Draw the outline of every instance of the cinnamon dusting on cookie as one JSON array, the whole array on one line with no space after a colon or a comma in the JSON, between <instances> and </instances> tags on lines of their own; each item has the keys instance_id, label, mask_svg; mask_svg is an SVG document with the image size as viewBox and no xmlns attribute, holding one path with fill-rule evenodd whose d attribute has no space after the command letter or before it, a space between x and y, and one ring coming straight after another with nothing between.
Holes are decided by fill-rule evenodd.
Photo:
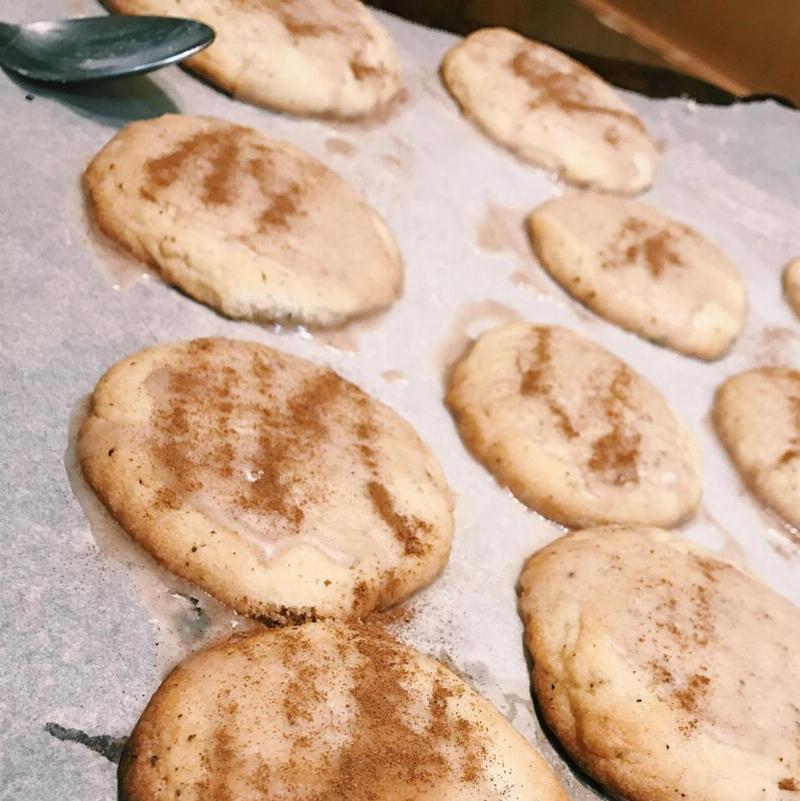
<instances>
[{"instance_id":1,"label":"cinnamon dusting on cookie","mask_svg":"<svg viewBox=\"0 0 800 801\"><path fill-rule=\"evenodd\" d=\"M283 690L283 712L293 731L292 759L272 769L266 760L258 766L263 778L283 784L293 797L305 801L323 798L329 801L373 801L412 791L416 798L457 779L470 785L480 781L488 748L481 726L451 710L450 701L460 699L464 691L441 665L437 667L426 699L413 681L418 668L416 655L379 628L367 624L331 630L331 648L314 649L315 658L309 659L307 638L302 630L278 632L269 647L277 649L288 679ZM329 754L319 754L320 763L311 774L313 763L303 758L303 730L314 731L319 709L329 703L330 694L345 691L349 716L341 746ZM340 687L335 661L345 665L345 685ZM228 778L218 779L220 787L229 787ZM215 771L222 767L213 757ZM213 751L219 747L219 739L212 746ZM230 722L221 729L232 729Z\"/></svg>"},{"instance_id":2,"label":"cinnamon dusting on cookie","mask_svg":"<svg viewBox=\"0 0 800 801\"><path fill-rule=\"evenodd\" d=\"M308 377L284 402L276 402L275 367L254 349L247 371L222 363L215 353L219 340L208 339L191 342L183 364L154 372L145 382L155 401L151 418L154 430L149 446L152 456L166 467L173 484L161 501L165 507L179 508L186 497L204 489L231 511L251 513L266 521L279 518L289 530L298 534L305 518L304 504L324 491L313 476L317 454L343 424L352 430L354 457L367 471L362 490L378 517L387 525L407 556L423 556L431 550L432 523L401 511L381 472L377 441L380 432L372 417L370 397L325 367ZM277 367L281 358L275 354Z\"/></svg>"},{"instance_id":3,"label":"cinnamon dusting on cookie","mask_svg":"<svg viewBox=\"0 0 800 801\"><path fill-rule=\"evenodd\" d=\"M349 65L354 78L358 81L364 81L373 78L381 78L386 74L386 70L381 67L374 67L356 58L350 60Z\"/></svg>"},{"instance_id":4,"label":"cinnamon dusting on cookie","mask_svg":"<svg viewBox=\"0 0 800 801\"><path fill-rule=\"evenodd\" d=\"M546 376L550 368L551 358L551 329L544 327L533 328L537 336L536 349L533 361L533 366L528 368L522 373L520 385L520 393L526 396L539 395L544 399L555 418L560 429L569 440L579 437L579 433L572 423L567 412L554 396L552 383L546 380Z\"/></svg>"},{"instance_id":5,"label":"cinnamon dusting on cookie","mask_svg":"<svg viewBox=\"0 0 800 801\"><path fill-rule=\"evenodd\" d=\"M686 266L676 249L677 238L682 235L696 236L695 232L687 226L675 224L660 228L639 218L629 216L623 222L603 255L602 265L603 269L615 269L636 264L643 261L655 278L662 277L669 269Z\"/></svg>"},{"instance_id":6,"label":"cinnamon dusting on cookie","mask_svg":"<svg viewBox=\"0 0 800 801\"><path fill-rule=\"evenodd\" d=\"M532 110L547 106L554 106L567 113L576 112L609 116L625 122L640 131L646 132L643 124L635 114L624 110L598 104L592 101L591 85L587 83L596 77L591 72L578 64L571 64L569 71L559 70L537 57L535 51L529 46L524 46L518 50L509 63L509 67L514 74L527 82L537 95L528 105Z\"/></svg>"},{"instance_id":7,"label":"cinnamon dusting on cookie","mask_svg":"<svg viewBox=\"0 0 800 801\"><path fill-rule=\"evenodd\" d=\"M280 0L268 3L270 9L278 18L288 33L295 38L316 38L330 34L337 35L342 33L341 29L332 23L323 21L316 16L307 4L295 2L295 0ZM244 0L245 3L251 0Z\"/></svg>"},{"instance_id":8,"label":"cinnamon dusting on cookie","mask_svg":"<svg viewBox=\"0 0 800 801\"><path fill-rule=\"evenodd\" d=\"M375 511L392 530L397 538L403 546L406 555L423 555L429 550L430 545L424 541L423 537L431 532L431 524L414 516L407 516L399 513L395 507L394 500L384 485L376 481L370 481L366 486Z\"/></svg>"},{"instance_id":9,"label":"cinnamon dusting on cookie","mask_svg":"<svg viewBox=\"0 0 800 801\"><path fill-rule=\"evenodd\" d=\"M147 161L144 168L146 185L140 189L141 196L153 202L158 202L158 192L180 181L191 183L197 181L201 187L200 200L207 207L234 206L237 202L237 183L242 170L254 180L263 199L264 207L255 217L256 231L263 234L273 227L288 228L294 219L305 215L303 203L306 186L298 179L287 181L279 177L274 166L271 148L261 144L252 145L247 141L251 132L242 126L230 125L221 129L196 133L176 146L174 150L154 159Z\"/></svg>"},{"instance_id":10,"label":"cinnamon dusting on cookie","mask_svg":"<svg viewBox=\"0 0 800 801\"><path fill-rule=\"evenodd\" d=\"M639 482L638 461L640 452L641 436L638 432L631 430L625 420L625 410L631 408L629 393L633 376L631 369L621 363L607 390L601 399L602 410L610 427L610 431L592 443L592 451L588 466L596 474L609 483L620 486Z\"/></svg>"},{"instance_id":11,"label":"cinnamon dusting on cookie","mask_svg":"<svg viewBox=\"0 0 800 801\"><path fill-rule=\"evenodd\" d=\"M652 647L662 652L661 658L649 660L648 666L654 688L659 696L670 701L688 715L679 728L682 734L689 735L698 727L700 717L704 714L707 697L712 690L712 680L705 665L699 657L694 664L685 660L673 662L673 655L700 654L709 647L715 635L714 587L718 584L720 572L729 568L722 562L692 553L687 558L697 578L678 592L672 580L666 577L640 579L640 591L647 595L666 593L666 598L657 604L648 619L648 632L639 637L640 643L652 638Z\"/></svg>"},{"instance_id":12,"label":"cinnamon dusting on cookie","mask_svg":"<svg viewBox=\"0 0 800 801\"><path fill-rule=\"evenodd\" d=\"M407 715L413 699L408 687L414 667L412 658L381 630L366 629L356 635L352 643L360 656L360 664L354 672L354 683L351 691L355 712L348 743L337 756L322 797L339 801L367 801L396 794L398 786L414 788L415 794L422 795L450 779L452 769L445 754L447 747L454 748L462 766L463 780L478 781L484 750L480 735L471 723L450 713L447 705L455 691L444 682L435 681L427 706L427 725Z\"/></svg>"},{"instance_id":13,"label":"cinnamon dusting on cookie","mask_svg":"<svg viewBox=\"0 0 800 801\"><path fill-rule=\"evenodd\" d=\"M155 404L151 418L155 432L150 444L151 452L168 470L178 492L185 496L203 489L204 485L228 506L268 516L277 515L296 529L305 519L301 499L308 488L307 465L319 445L325 441L328 434L327 416L338 404L347 403L349 397L360 392L331 371L324 370L309 379L287 400L285 409L276 408L269 400L273 394L274 368L257 352L253 352L251 376L246 376L232 366L220 364L220 357L214 358L217 340L196 340L189 345L184 367L164 368L148 377L146 383L154 392ZM236 479L246 461L246 480ZM243 394L248 396L244 403L238 399Z\"/></svg>"},{"instance_id":14,"label":"cinnamon dusting on cookie","mask_svg":"<svg viewBox=\"0 0 800 801\"><path fill-rule=\"evenodd\" d=\"M371 475L365 488L374 510L392 531L395 537L402 546L405 555L422 556L430 550L429 535L432 530L431 524L413 515L405 515L397 510L394 499L381 479L377 455L373 443L377 433L377 429L371 417L369 406L364 403L359 403L359 418L353 430L358 440L357 451L362 462Z\"/></svg>"},{"instance_id":15,"label":"cinnamon dusting on cookie","mask_svg":"<svg viewBox=\"0 0 800 801\"><path fill-rule=\"evenodd\" d=\"M145 174L149 187L141 189L143 193L149 191L152 196L156 190L167 188L181 179L195 164L202 163L208 167L202 181L202 200L205 204L216 206L229 204L232 200L230 182L237 163L239 148L238 137L245 129L232 125L230 129L200 132L183 141L173 150L160 157L147 161L145 165Z\"/></svg>"}]
</instances>

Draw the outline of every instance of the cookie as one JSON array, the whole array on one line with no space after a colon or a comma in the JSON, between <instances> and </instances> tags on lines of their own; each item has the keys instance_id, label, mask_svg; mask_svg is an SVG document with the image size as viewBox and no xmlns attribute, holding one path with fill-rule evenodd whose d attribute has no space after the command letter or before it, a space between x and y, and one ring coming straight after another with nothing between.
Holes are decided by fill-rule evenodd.
<instances>
[{"instance_id":1,"label":"cookie","mask_svg":"<svg viewBox=\"0 0 800 801\"><path fill-rule=\"evenodd\" d=\"M94 392L89 415L79 431L78 451L82 469L91 486L126 531L169 570L197 585L241 613L275 623L325 617L362 616L402 600L437 576L448 558L453 529L452 496L437 460L405 419L329 369L259 344L219 338L158 345L121 360L104 375Z\"/></svg>"},{"instance_id":2,"label":"cookie","mask_svg":"<svg viewBox=\"0 0 800 801\"><path fill-rule=\"evenodd\" d=\"M654 208L630 199L575 192L543 204L527 218L533 245L543 266L567 291L598 314L625 329L684 354L713 360L723 355L741 331L747 312L746 290L736 268L718 248L693 229L666 216Z\"/></svg>"},{"instance_id":3,"label":"cookie","mask_svg":"<svg viewBox=\"0 0 800 801\"><path fill-rule=\"evenodd\" d=\"M757 497L774 509L791 525L800 529L800 372L784 367L763 367L744 372L727 379L716 393L713 410L713 420L718 435L745 482Z\"/></svg>"},{"instance_id":4,"label":"cookie","mask_svg":"<svg viewBox=\"0 0 800 801\"><path fill-rule=\"evenodd\" d=\"M525 160L559 173L569 182L602 190L627 194L637 193L652 185L657 154L656 146L638 116L619 96L614 89L595 74L559 51L502 28L478 30L452 48L445 56L441 69L443 81L464 112L491 138Z\"/></svg>"},{"instance_id":5,"label":"cookie","mask_svg":"<svg viewBox=\"0 0 800 801\"><path fill-rule=\"evenodd\" d=\"M495 708L439 662L397 642L379 629L329 621L263 632L223 644L192 656L177 667L156 692L128 741L120 766L120 796L123 801L204 801L208 799L367 801L447 798L456 801L567 801L567 796L544 761Z\"/></svg>"},{"instance_id":6,"label":"cookie","mask_svg":"<svg viewBox=\"0 0 800 801\"><path fill-rule=\"evenodd\" d=\"M656 528L591 528L562 537L530 559L522 573L520 606L533 665L533 687L545 722L577 764L612 796L637 801L671 801L682 798L698 801L794 801L800 788L800 705L797 698L800 685L800 609L752 577L683 539Z\"/></svg>"},{"instance_id":7,"label":"cookie","mask_svg":"<svg viewBox=\"0 0 800 801\"><path fill-rule=\"evenodd\" d=\"M102 231L138 258L157 268L166 280L229 317L328 326L385 308L400 295L403 268L399 251L385 224L360 194L341 177L289 143L265 137L257 131L209 117L167 115L157 119L133 122L116 135L90 163L83 178L91 210Z\"/></svg>"},{"instance_id":8,"label":"cookie","mask_svg":"<svg viewBox=\"0 0 800 801\"><path fill-rule=\"evenodd\" d=\"M514 321L484 333L450 373L446 402L454 416L464 443L501 484L506 485L525 505L558 522L571 527L605 523L643 523L673 527L693 514L699 503L702 483L700 456L695 440L655 388L614 355L598 345L565 328Z\"/></svg>"},{"instance_id":9,"label":"cookie","mask_svg":"<svg viewBox=\"0 0 800 801\"><path fill-rule=\"evenodd\" d=\"M800 316L800 259L794 259L787 264L783 272L783 286L785 298L797 315Z\"/></svg>"},{"instance_id":10,"label":"cookie","mask_svg":"<svg viewBox=\"0 0 800 801\"><path fill-rule=\"evenodd\" d=\"M108 7L123 14L150 14L193 18L209 25L215 30L216 38L209 47L183 62L194 72L237 98L275 110L301 115L321 116L350 120L383 114L399 96L402 89L397 53L388 33L359 0L108 0Z\"/></svg>"}]
</instances>

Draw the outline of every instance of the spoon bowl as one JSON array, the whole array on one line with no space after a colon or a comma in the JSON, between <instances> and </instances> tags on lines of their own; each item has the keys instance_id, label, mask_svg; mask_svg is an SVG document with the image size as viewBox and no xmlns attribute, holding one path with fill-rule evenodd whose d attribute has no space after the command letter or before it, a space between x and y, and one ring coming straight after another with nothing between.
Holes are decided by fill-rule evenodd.
<instances>
[{"instance_id":1,"label":"spoon bowl","mask_svg":"<svg viewBox=\"0 0 800 801\"><path fill-rule=\"evenodd\" d=\"M31 80L62 83L68 83L145 73L176 62L194 54L211 44L215 33L208 25L192 20L173 17L108 15L104 16L18 25L0 24L0 66Z\"/></svg>"}]
</instances>

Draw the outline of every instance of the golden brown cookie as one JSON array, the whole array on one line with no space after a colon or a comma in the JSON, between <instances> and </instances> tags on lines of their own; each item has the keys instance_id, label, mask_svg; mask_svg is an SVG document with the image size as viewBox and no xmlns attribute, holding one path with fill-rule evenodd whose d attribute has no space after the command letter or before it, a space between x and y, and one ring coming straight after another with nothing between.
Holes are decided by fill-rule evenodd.
<instances>
[{"instance_id":1,"label":"golden brown cookie","mask_svg":"<svg viewBox=\"0 0 800 801\"><path fill-rule=\"evenodd\" d=\"M375 608L389 607L428 583L441 571L448 558L453 529L451 494L437 460L405 419L329 369L259 344L226 339L205 339L151 347L119 362L104 375L94 392L90 412L79 433L78 451L84 475L108 508L131 536L171 571L196 584L241 613L278 623L320 617L362 616Z\"/></svg>"},{"instance_id":2,"label":"golden brown cookie","mask_svg":"<svg viewBox=\"0 0 800 801\"><path fill-rule=\"evenodd\" d=\"M226 643L192 656L176 668L153 697L128 741L120 767L120 796L125 801L205 801L220 799L316 801L396 801L400 799L471 801L567 801L567 797L546 763L496 710L446 667L373 628L325 622L264 632Z\"/></svg>"},{"instance_id":3,"label":"golden brown cookie","mask_svg":"<svg viewBox=\"0 0 800 801\"><path fill-rule=\"evenodd\" d=\"M216 37L212 45L185 61L190 69L236 97L268 108L300 115L325 116L348 120L374 116L383 113L400 94L402 89L397 53L389 34L364 5L356 0L107 0L108 6L121 13L188 17L206 23L214 29Z\"/></svg>"},{"instance_id":4,"label":"golden brown cookie","mask_svg":"<svg viewBox=\"0 0 800 801\"><path fill-rule=\"evenodd\" d=\"M800 527L800 372L786 367L763 367L740 373L726 380L717 392L713 410L713 419L717 433L747 485L765 503L779 512L782 517L793 526Z\"/></svg>"},{"instance_id":5,"label":"golden brown cookie","mask_svg":"<svg viewBox=\"0 0 800 801\"><path fill-rule=\"evenodd\" d=\"M800 317L800 259L794 259L787 264L783 272L783 288L786 299L796 314Z\"/></svg>"},{"instance_id":6,"label":"golden brown cookie","mask_svg":"<svg viewBox=\"0 0 800 801\"><path fill-rule=\"evenodd\" d=\"M378 214L352 186L325 166L287 142L270 139L255 130L208 117L168 115L131 124L115 136L90 163L83 178L91 209L102 231L139 259L156 267L166 280L229 317L328 326L385 308L398 297L402 283L402 260L393 238Z\"/></svg>"},{"instance_id":7,"label":"golden brown cookie","mask_svg":"<svg viewBox=\"0 0 800 801\"><path fill-rule=\"evenodd\" d=\"M698 506L702 485L700 456L695 440L655 388L609 351L565 328L514 321L484 333L451 372L446 401L455 418L464 443L483 464L524 503L544 515L568 526L640 522L671 527L691 516Z\"/></svg>"},{"instance_id":8,"label":"golden brown cookie","mask_svg":"<svg viewBox=\"0 0 800 801\"><path fill-rule=\"evenodd\" d=\"M441 67L443 81L462 109L488 136L526 160L559 173L568 181L606 191L633 194L648 188L653 180L657 153L655 145L640 119L611 86L594 73L559 51L502 28L489 28L472 33L447 53Z\"/></svg>"},{"instance_id":9,"label":"golden brown cookie","mask_svg":"<svg viewBox=\"0 0 800 801\"><path fill-rule=\"evenodd\" d=\"M574 760L611 795L633 801L673 801L679 797L696 801L795 801L800 790L800 648L800 610L759 581L678 536L657 529L612 527L578 531L561 538L531 558L522 573L520 605L533 664L533 686L545 721Z\"/></svg>"},{"instance_id":10,"label":"golden brown cookie","mask_svg":"<svg viewBox=\"0 0 800 801\"><path fill-rule=\"evenodd\" d=\"M718 248L692 228L670 218L650 206L634 200L586 192L574 192L543 204L528 217L528 224L534 246L542 265L565 289L599 315L643 337L683 353L707 359L718 358L724 354L744 326L747 308L746 290L736 268Z\"/></svg>"}]
</instances>

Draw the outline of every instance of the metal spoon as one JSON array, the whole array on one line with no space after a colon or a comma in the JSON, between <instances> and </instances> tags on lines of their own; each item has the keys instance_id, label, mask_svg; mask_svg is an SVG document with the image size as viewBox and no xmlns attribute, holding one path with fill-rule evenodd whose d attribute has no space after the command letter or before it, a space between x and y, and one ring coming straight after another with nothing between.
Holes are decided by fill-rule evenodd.
<instances>
[{"instance_id":1,"label":"metal spoon","mask_svg":"<svg viewBox=\"0 0 800 801\"><path fill-rule=\"evenodd\" d=\"M0 23L0 66L33 80L64 83L145 73L188 57L209 45L214 39L214 30L198 21L169 17L109 15L60 21L38 22L20 26Z\"/></svg>"}]
</instances>

